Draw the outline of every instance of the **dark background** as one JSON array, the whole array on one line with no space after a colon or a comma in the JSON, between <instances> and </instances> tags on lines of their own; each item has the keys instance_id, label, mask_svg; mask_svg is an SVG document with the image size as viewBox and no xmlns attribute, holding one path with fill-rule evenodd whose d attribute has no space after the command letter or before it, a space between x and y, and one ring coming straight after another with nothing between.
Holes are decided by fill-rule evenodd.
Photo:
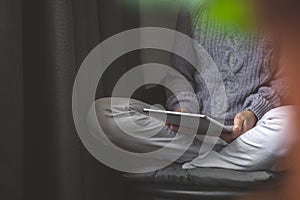
<instances>
[{"instance_id":1,"label":"dark background","mask_svg":"<svg viewBox=\"0 0 300 200\"><path fill-rule=\"evenodd\" d=\"M106 39L125 30L146 26L157 26L169 28L175 28L177 6L167 2L164 7L158 4L140 5L138 0L129 0L135 3L128 6L124 0L0 0L0 92L1 96L0 105L0 199L7 200L34 199L53 200L110 200L123 200L124 184L120 176L121 172L115 171L103 165L89 154L81 142L76 132L72 115L72 89L76 74L83 60L92 49ZM128 70L140 64L152 62L161 63L168 65L170 54L165 52L152 50L144 50L129 53L117 59L109 68L99 83L96 98L110 96L114 83Z\"/></svg>"},{"instance_id":2,"label":"dark background","mask_svg":"<svg viewBox=\"0 0 300 200\"><path fill-rule=\"evenodd\" d=\"M123 193L123 185L118 172L104 166L90 155L83 146L77 135L73 122L71 106L71 98L73 83L77 71L85 56L99 43L109 37L124 30L139 27L138 7L128 12L119 0L0 0L0 59L1 71L0 75L1 91L0 162L0 199L7 200L29 199L70 200L122 199ZM116 61L100 84L103 88L99 89L97 96L109 96L110 90L118 76L129 68L139 63L139 51L121 58Z\"/></svg>"}]
</instances>

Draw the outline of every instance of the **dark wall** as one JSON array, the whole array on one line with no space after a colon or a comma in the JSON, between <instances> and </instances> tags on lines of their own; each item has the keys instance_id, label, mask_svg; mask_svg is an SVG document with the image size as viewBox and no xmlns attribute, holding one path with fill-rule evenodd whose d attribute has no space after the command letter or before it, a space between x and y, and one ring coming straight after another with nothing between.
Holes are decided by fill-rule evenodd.
<instances>
[{"instance_id":1,"label":"dark wall","mask_svg":"<svg viewBox=\"0 0 300 200\"><path fill-rule=\"evenodd\" d=\"M64 200L123 199L122 184L119 173L104 166L90 155L80 141L75 130L72 116L71 99L73 83L78 69L85 56L99 43L109 37L123 30L139 26L138 11L128 13L117 0L24 0L0 0L0 57L1 71L0 75L1 89L0 163L0 199L35 199ZM111 74L120 73L130 66L130 62L139 62L137 56L130 58L124 57L117 63ZM102 82L104 86L99 90L100 95L105 95L109 90L113 76Z\"/></svg>"},{"instance_id":2,"label":"dark wall","mask_svg":"<svg viewBox=\"0 0 300 200\"><path fill-rule=\"evenodd\" d=\"M0 117L0 199L22 199L23 177L23 114L22 75L23 70L22 66L22 8L20 0L12 0L10 1L0 1L0 70L0 96L1 94L0 103L1 112Z\"/></svg>"}]
</instances>

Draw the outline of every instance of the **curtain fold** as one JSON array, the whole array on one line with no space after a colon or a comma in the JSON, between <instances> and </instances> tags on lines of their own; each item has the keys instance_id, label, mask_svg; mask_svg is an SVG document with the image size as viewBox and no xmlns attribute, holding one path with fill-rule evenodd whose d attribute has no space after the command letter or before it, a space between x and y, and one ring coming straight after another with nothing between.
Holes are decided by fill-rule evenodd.
<instances>
[{"instance_id":1,"label":"curtain fold","mask_svg":"<svg viewBox=\"0 0 300 200\"><path fill-rule=\"evenodd\" d=\"M73 15L72 2L67 0L59 1L42 1L30 0L24 2L24 50L24 124L25 138L24 143L25 149L24 194L26 199L81 199L82 191L80 188L81 179L80 174L81 169L80 160L80 142L76 135L71 116L70 100L72 89L72 83L76 74L75 57Z\"/></svg>"},{"instance_id":2,"label":"curtain fold","mask_svg":"<svg viewBox=\"0 0 300 200\"><path fill-rule=\"evenodd\" d=\"M1 96L0 101L1 114L0 115L0 167L0 194L5 198L0 199L22 199L23 183L23 116L22 118L23 112L22 106L23 102L22 91L22 74L23 70L22 65L22 9L22 0L12 0L10 1L0 1L0 70L0 82L1 86L0 93Z\"/></svg>"},{"instance_id":3,"label":"curtain fold","mask_svg":"<svg viewBox=\"0 0 300 200\"><path fill-rule=\"evenodd\" d=\"M83 60L94 47L107 38L126 29L138 27L138 16L133 17L130 13L130 20L126 19L128 15L119 0L42 0L0 0L0 40L1 84L1 107L3 111L0 122L9 121L9 123L1 123L0 148L1 161L0 168L0 199L23 199L76 200L123 199L122 183L119 173L103 165L88 153L78 137L74 126L72 114L72 89L76 74ZM125 57L115 62L108 73L108 77L101 80L98 96L109 95L111 87L115 81L112 77L117 77L128 68ZM131 57L135 59L139 62L137 57Z\"/></svg>"}]
</instances>

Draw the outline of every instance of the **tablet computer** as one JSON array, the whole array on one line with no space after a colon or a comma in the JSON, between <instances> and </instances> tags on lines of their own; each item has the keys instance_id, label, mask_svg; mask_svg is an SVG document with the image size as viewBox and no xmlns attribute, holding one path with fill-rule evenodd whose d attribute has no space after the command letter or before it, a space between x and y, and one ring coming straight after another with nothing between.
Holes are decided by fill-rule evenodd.
<instances>
[{"instance_id":1,"label":"tablet computer","mask_svg":"<svg viewBox=\"0 0 300 200\"><path fill-rule=\"evenodd\" d=\"M187 128L193 129L197 128L197 134L205 135L209 131L220 131L230 133L232 132L232 126L225 126L221 123L205 115L201 114L186 113L180 112L169 111L154 109L144 108L143 111L150 114L152 118L153 117L159 120L175 125L179 126L179 125L184 127Z\"/></svg>"}]
</instances>

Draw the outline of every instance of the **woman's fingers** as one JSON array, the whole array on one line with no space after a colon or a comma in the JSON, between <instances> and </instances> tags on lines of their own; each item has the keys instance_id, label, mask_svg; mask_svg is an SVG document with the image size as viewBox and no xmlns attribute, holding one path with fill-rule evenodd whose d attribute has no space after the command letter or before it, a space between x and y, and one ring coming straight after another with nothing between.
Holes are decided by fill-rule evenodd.
<instances>
[{"instance_id":1,"label":"woman's fingers","mask_svg":"<svg viewBox=\"0 0 300 200\"><path fill-rule=\"evenodd\" d=\"M170 125L169 127L172 131L177 132L178 132L179 127L175 125Z\"/></svg>"},{"instance_id":2,"label":"woman's fingers","mask_svg":"<svg viewBox=\"0 0 300 200\"><path fill-rule=\"evenodd\" d=\"M242 134L243 126L245 120L237 114L237 115L234 119L233 135L235 137L237 137L241 135Z\"/></svg>"}]
</instances>

